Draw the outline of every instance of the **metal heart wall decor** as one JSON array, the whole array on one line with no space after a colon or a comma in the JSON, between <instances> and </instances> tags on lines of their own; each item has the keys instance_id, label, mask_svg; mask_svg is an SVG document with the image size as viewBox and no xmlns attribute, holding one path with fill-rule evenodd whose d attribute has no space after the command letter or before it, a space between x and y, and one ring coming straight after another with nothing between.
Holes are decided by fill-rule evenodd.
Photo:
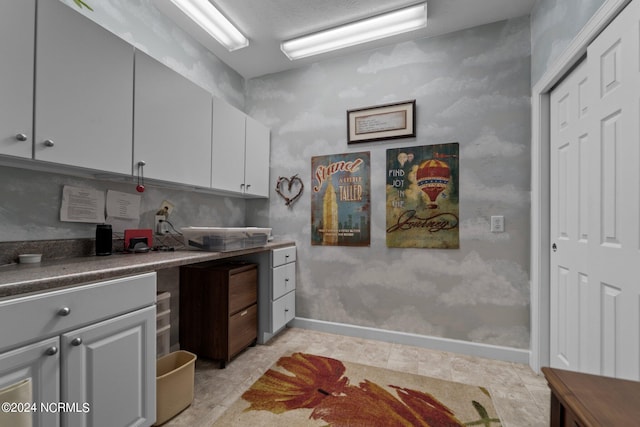
<instances>
[{"instance_id":1,"label":"metal heart wall decor","mask_svg":"<svg viewBox=\"0 0 640 427\"><path fill-rule=\"evenodd\" d=\"M285 201L285 205L289 206L295 202L301 195L304 188L304 184L297 174L288 178L286 177L279 177L277 181L275 190Z\"/></svg>"}]
</instances>

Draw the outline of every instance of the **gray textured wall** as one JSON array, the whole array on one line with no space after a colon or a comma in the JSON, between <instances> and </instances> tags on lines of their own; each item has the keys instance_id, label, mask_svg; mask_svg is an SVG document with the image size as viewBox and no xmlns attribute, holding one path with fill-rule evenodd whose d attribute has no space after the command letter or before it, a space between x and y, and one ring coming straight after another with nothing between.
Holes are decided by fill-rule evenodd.
<instances>
[{"instance_id":1,"label":"gray textured wall","mask_svg":"<svg viewBox=\"0 0 640 427\"><path fill-rule=\"evenodd\" d=\"M304 179L306 194L290 209L273 191L268 207L260 204L247 210L250 215L271 223L275 233L296 240L298 247L297 315L308 318L520 348L529 348L529 306L530 78L530 32L528 16L438 37L413 41L248 81L246 99L249 114L272 127L271 179L297 174ZM385 247L385 196L386 148L454 142L460 142L460 250L401 249ZM371 247L360 248L310 246L310 227L311 156L352 151L371 151ZM414 98L417 102L417 138L349 146L346 142L346 110ZM505 215L506 233L490 233L490 215Z\"/></svg>"},{"instance_id":2,"label":"gray textured wall","mask_svg":"<svg viewBox=\"0 0 640 427\"><path fill-rule=\"evenodd\" d=\"M189 225L216 226L243 226L245 221L245 202L241 199L216 196L188 191L163 188L148 184L144 193L137 193L135 189L136 182L114 182L90 179L55 173L43 172L0 166L0 197L2 201L0 208L0 242L31 240L86 238L95 237L95 224L68 222L59 222L62 191L64 185L93 189L101 191L112 190L141 195L141 211L140 228L153 228L154 216L163 200L168 200L176 206L169 219L176 228Z\"/></svg>"},{"instance_id":3,"label":"gray textured wall","mask_svg":"<svg viewBox=\"0 0 640 427\"><path fill-rule=\"evenodd\" d=\"M606 0L537 0L531 13L531 25L532 87L543 76L545 71L549 68L560 55L602 4L604 4Z\"/></svg>"}]
</instances>

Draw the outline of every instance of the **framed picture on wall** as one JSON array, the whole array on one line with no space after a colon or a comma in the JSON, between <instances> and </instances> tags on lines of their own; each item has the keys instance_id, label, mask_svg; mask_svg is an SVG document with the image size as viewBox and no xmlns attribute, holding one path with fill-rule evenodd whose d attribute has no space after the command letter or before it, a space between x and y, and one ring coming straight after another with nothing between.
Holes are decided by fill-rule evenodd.
<instances>
[{"instance_id":1,"label":"framed picture on wall","mask_svg":"<svg viewBox=\"0 0 640 427\"><path fill-rule=\"evenodd\" d=\"M415 124L416 112L415 108L416 104L415 100L414 100L350 110L347 111L347 122L348 144L387 140L391 139L415 137L416 133Z\"/></svg>"}]
</instances>

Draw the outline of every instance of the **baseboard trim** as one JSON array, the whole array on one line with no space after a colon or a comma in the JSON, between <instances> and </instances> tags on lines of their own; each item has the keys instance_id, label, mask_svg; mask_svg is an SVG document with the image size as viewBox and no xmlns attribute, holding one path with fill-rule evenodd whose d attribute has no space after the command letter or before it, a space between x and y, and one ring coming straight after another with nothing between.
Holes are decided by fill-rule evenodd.
<instances>
[{"instance_id":1,"label":"baseboard trim","mask_svg":"<svg viewBox=\"0 0 640 427\"><path fill-rule=\"evenodd\" d=\"M435 350L444 351L517 363L529 364L530 351L514 348L435 337L380 329L297 317L292 320L289 326L300 328L366 339L370 339L399 344L416 346Z\"/></svg>"}]
</instances>

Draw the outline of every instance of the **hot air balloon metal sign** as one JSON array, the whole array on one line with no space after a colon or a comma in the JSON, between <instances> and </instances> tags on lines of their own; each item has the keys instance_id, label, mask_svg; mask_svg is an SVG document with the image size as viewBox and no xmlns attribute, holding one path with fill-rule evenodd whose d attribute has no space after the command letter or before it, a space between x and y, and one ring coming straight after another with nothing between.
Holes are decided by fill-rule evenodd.
<instances>
[{"instance_id":1,"label":"hot air balloon metal sign","mask_svg":"<svg viewBox=\"0 0 640 427\"><path fill-rule=\"evenodd\" d=\"M387 196L386 215L386 241L388 247L400 247L452 249L459 248L459 201L458 182L459 168L459 143L444 144L391 149L387 150L386 192Z\"/></svg>"}]
</instances>

